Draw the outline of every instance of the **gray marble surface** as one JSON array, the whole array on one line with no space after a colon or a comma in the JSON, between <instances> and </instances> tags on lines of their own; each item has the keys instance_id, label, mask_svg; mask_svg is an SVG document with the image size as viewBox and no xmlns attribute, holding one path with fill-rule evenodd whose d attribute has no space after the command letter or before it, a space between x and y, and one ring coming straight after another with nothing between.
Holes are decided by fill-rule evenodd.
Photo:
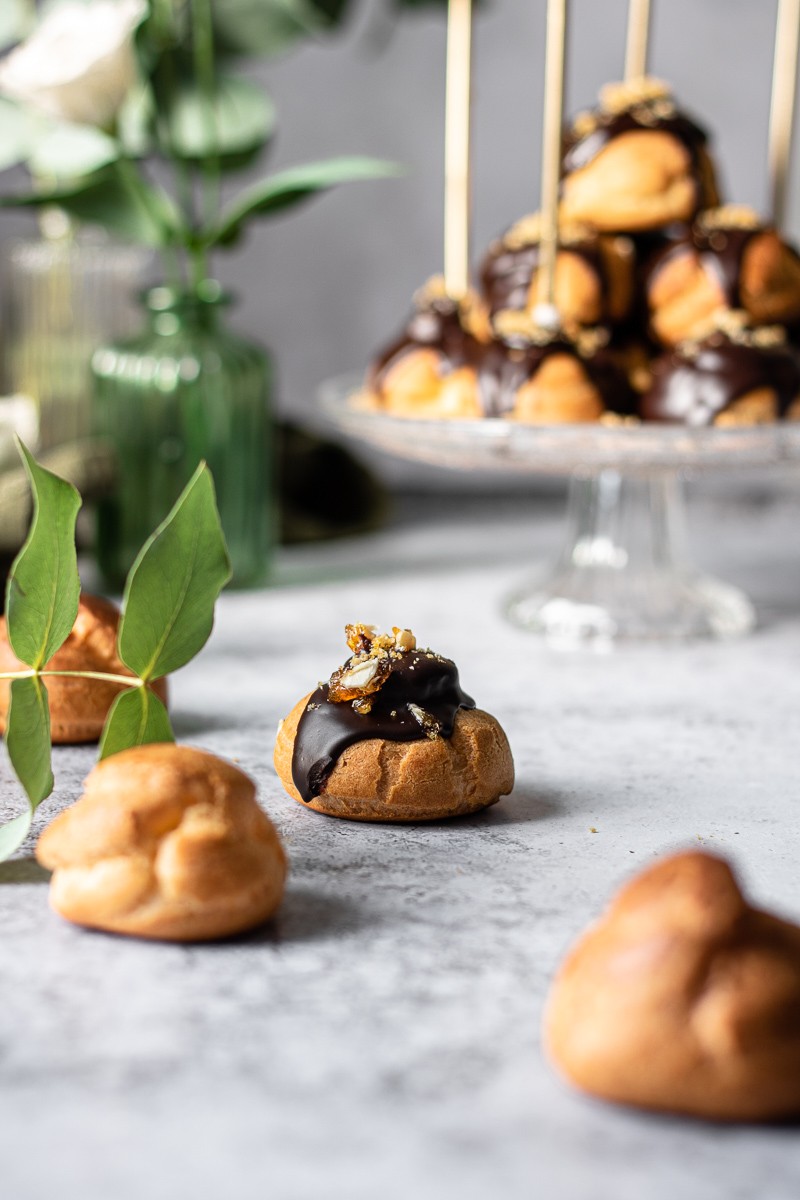
<instances>
[{"instance_id":1,"label":"gray marble surface","mask_svg":"<svg viewBox=\"0 0 800 1200\"><path fill-rule=\"evenodd\" d=\"M707 564L751 589L763 619L757 634L736 644L560 657L503 624L497 598L557 540L557 513L525 500L404 503L390 531L356 542L284 554L273 590L225 597L207 651L174 680L174 716L181 739L237 759L258 780L262 802L281 830L293 862L290 886L278 920L253 936L210 947L153 945L80 931L48 912L46 877L26 852L0 869L0 1194L6 1200L218 1200L420 1200L545 1197L557 1200L796 1199L800 1191L800 1142L796 1128L721 1127L641 1115L592 1102L565 1087L542 1061L538 1027L549 980L567 945L626 876L673 847L702 845L731 855L758 900L800 920L797 741L800 704L800 492L705 498L692 509L693 537ZM515 795L479 818L424 827L378 827L337 822L306 811L284 796L270 764L275 726L300 693L342 659L341 627L349 619L411 625L423 640L458 659L465 685L507 727L519 771ZM74 798L93 758L90 749L56 752L57 788L38 824ZM3 764L1 797L10 808L14 786Z\"/></svg>"}]
</instances>

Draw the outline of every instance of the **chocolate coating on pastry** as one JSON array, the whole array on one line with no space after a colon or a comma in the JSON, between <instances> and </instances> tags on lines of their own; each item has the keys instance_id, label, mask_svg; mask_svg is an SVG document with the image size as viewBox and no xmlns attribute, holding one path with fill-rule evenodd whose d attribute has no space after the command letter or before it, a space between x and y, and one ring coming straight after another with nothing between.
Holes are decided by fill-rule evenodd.
<instances>
[{"instance_id":1,"label":"chocolate coating on pastry","mask_svg":"<svg viewBox=\"0 0 800 1200\"><path fill-rule=\"evenodd\" d=\"M717 282L729 307L734 309L743 307L741 295L741 274L744 252L754 236L763 231L763 227L745 228L706 228L696 222L682 230L672 243L662 250L646 267L646 284L648 288L654 284L659 273L677 258L689 251L696 252L704 268Z\"/></svg>"},{"instance_id":2,"label":"chocolate coating on pastry","mask_svg":"<svg viewBox=\"0 0 800 1200\"><path fill-rule=\"evenodd\" d=\"M369 385L379 392L389 371L404 354L422 348L437 351L442 357L443 371L455 370L461 367L476 365L482 354L482 345L462 324L461 313L457 302L447 297L436 297L428 301L414 311L402 335L379 355L372 367Z\"/></svg>"},{"instance_id":3,"label":"chocolate coating on pastry","mask_svg":"<svg viewBox=\"0 0 800 1200\"><path fill-rule=\"evenodd\" d=\"M407 652L393 659L386 679L373 698L370 712L359 712L348 702L334 702L329 699L330 684L322 684L311 696L298 725L292 756L292 779L302 799L307 803L320 793L340 757L347 748L361 741L380 739L396 742L421 741L432 735L447 738L452 736L456 715L460 709L475 709L475 703L460 687L458 670L452 661L424 650ZM413 713L412 705L422 712L424 723Z\"/></svg>"},{"instance_id":4,"label":"chocolate coating on pastry","mask_svg":"<svg viewBox=\"0 0 800 1200\"><path fill-rule=\"evenodd\" d=\"M639 131L658 131L670 134L684 146L695 164L699 163L701 150L707 148L708 136L705 130L685 114L676 110L667 115L655 116L647 106L638 106L620 112L609 113L599 109L592 112L596 127L583 136L577 135L571 130L566 133L562 169L564 175L581 169L589 164L607 144L624 133Z\"/></svg>"},{"instance_id":5,"label":"chocolate coating on pastry","mask_svg":"<svg viewBox=\"0 0 800 1200\"><path fill-rule=\"evenodd\" d=\"M644 420L700 426L709 426L739 398L760 389L770 389L777 396L778 416L784 416L800 392L800 361L796 352L785 345L765 346L733 340L719 330L700 341L688 344L657 359L652 365L652 386L642 399L641 414Z\"/></svg>"},{"instance_id":6,"label":"chocolate coating on pastry","mask_svg":"<svg viewBox=\"0 0 800 1200\"><path fill-rule=\"evenodd\" d=\"M635 412L636 402L635 394L624 372L620 370L606 349L600 349L591 355L581 355L574 342L565 337L558 336L542 344L520 340L495 340L485 349L478 372L480 399L487 417L506 417L514 410L517 393L524 384L533 378L548 359L556 355L567 355L578 359L588 378L598 391L606 408L621 415Z\"/></svg>"},{"instance_id":7,"label":"chocolate coating on pastry","mask_svg":"<svg viewBox=\"0 0 800 1200\"><path fill-rule=\"evenodd\" d=\"M482 293L486 300L492 316L503 310L523 310L528 307L531 281L540 264L540 246L537 241L527 245L509 247L503 239L498 239L490 248L484 259L480 274ZM604 260L596 240L573 241L560 249L582 259L590 269L596 278L603 301L607 300L610 284Z\"/></svg>"}]
</instances>

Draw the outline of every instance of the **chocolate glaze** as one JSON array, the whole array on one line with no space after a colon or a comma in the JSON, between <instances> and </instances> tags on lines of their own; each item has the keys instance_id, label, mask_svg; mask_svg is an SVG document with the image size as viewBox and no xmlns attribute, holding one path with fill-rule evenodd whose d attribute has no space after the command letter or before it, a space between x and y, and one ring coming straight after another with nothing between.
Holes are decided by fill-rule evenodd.
<instances>
[{"instance_id":1,"label":"chocolate glaze","mask_svg":"<svg viewBox=\"0 0 800 1200\"><path fill-rule=\"evenodd\" d=\"M329 684L321 685L311 696L299 722L293 750L292 775L295 786L306 804L319 795L342 753L351 745L368 739L383 739L396 742L423 741L428 735L408 707L413 703L436 720L441 737L451 738L458 709L475 707L475 703L460 687L458 671L453 662L424 650L406 653L394 660L387 680L375 695L372 710L367 715L356 712L350 703L333 703L328 698Z\"/></svg>"},{"instance_id":2,"label":"chocolate glaze","mask_svg":"<svg viewBox=\"0 0 800 1200\"><path fill-rule=\"evenodd\" d=\"M657 277L668 264L687 252L695 252L707 273L717 281L723 293L726 304L731 308L743 307L741 292L741 273L744 254L752 239L766 230L766 226L751 228L732 227L728 228L704 228L695 223L687 228L668 246L655 256L648 266L646 281L648 289L654 284ZM798 258L797 251L789 243L784 243L788 252Z\"/></svg>"},{"instance_id":3,"label":"chocolate glaze","mask_svg":"<svg viewBox=\"0 0 800 1200\"><path fill-rule=\"evenodd\" d=\"M501 239L490 247L480 271L482 292L488 304L492 316L505 309L524 311L529 305L529 293L531 281L540 261L540 247L538 242L512 249L505 245ZM605 263L597 243L593 241L581 241L562 246L562 250L577 255L590 267L597 279L603 301L607 300L609 289L609 281Z\"/></svg>"},{"instance_id":4,"label":"chocolate glaze","mask_svg":"<svg viewBox=\"0 0 800 1200\"><path fill-rule=\"evenodd\" d=\"M667 246L657 253L646 268L646 287L651 289L659 275L668 265L686 253L696 253L703 267L719 284L728 307L733 308L742 307L740 289L742 260L747 246L755 235L763 231L759 228L728 228L710 229L700 228L696 223L686 229Z\"/></svg>"},{"instance_id":5,"label":"chocolate glaze","mask_svg":"<svg viewBox=\"0 0 800 1200\"><path fill-rule=\"evenodd\" d=\"M482 354L482 344L462 326L458 303L442 296L415 310L401 336L380 354L373 365L369 383L375 389L380 389L390 368L408 351L423 348L434 349L442 355L444 372L465 366L476 365Z\"/></svg>"},{"instance_id":6,"label":"chocolate glaze","mask_svg":"<svg viewBox=\"0 0 800 1200\"><path fill-rule=\"evenodd\" d=\"M496 339L486 347L478 372L479 392L485 414L490 417L504 417L513 410L518 389L535 375L547 359L553 355L566 353L577 357L576 347L568 339L559 337L542 345ZM592 383L596 386L607 409L622 414L635 412L636 398L625 374L621 371L607 351L601 349L591 356L580 356L580 361Z\"/></svg>"},{"instance_id":7,"label":"chocolate glaze","mask_svg":"<svg viewBox=\"0 0 800 1200\"><path fill-rule=\"evenodd\" d=\"M564 175L581 169L589 164L609 142L624 133L635 131L657 131L669 133L685 146L696 166L700 153L708 141L708 133L686 115L676 111L671 116L653 117L644 105L613 114L605 113L601 110L595 111L596 127L589 133L581 137L575 135L569 130L566 135L562 169Z\"/></svg>"},{"instance_id":8,"label":"chocolate glaze","mask_svg":"<svg viewBox=\"0 0 800 1200\"><path fill-rule=\"evenodd\" d=\"M732 341L720 332L715 332L698 344L692 356L676 351L665 354L654 362L652 386L642 399L640 414L644 420L700 426L712 425L716 417L742 396L758 388L772 388L777 395L779 415L783 416L800 391L800 357L788 346L766 348L745 345Z\"/></svg>"}]
</instances>

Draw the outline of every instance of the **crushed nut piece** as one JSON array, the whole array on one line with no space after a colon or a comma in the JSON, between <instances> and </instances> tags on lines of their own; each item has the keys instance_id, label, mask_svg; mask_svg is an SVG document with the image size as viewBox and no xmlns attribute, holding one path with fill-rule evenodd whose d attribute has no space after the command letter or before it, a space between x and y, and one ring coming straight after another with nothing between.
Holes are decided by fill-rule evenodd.
<instances>
[{"instance_id":1,"label":"crushed nut piece","mask_svg":"<svg viewBox=\"0 0 800 1200\"><path fill-rule=\"evenodd\" d=\"M393 627L394 643L396 649L404 652L416 650L416 639L410 629L401 629L397 627Z\"/></svg>"},{"instance_id":2,"label":"crushed nut piece","mask_svg":"<svg viewBox=\"0 0 800 1200\"><path fill-rule=\"evenodd\" d=\"M657 105L668 110L664 115L671 115L674 109L669 86L664 82L653 77L645 76L637 79L608 83L601 89L599 99L602 112L609 115L615 115L634 108L645 107L653 108ZM637 112L637 118L641 118L641 113Z\"/></svg>"},{"instance_id":3,"label":"crushed nut piece","mask_svg":"<svg viewBox=\"0 0 800 1200\"><path fill-rule=\"evenodd\" d=\"M753 230L761 227L762 222L755 210L748 206L730 204L706 210L698 215L696 222L698 229L708 234L714 231L729 229L736 229Z\"/></svg>"},{"instance_id":4,"label":"crushed nut piece","mask_svg":"<svg viewBox=\"0 0 800 1200\"><path fill-rule=\"evenodd\" d=\"M354 654L368 652L375 638L376 632L376 626L360 623L356 623L345 626L345 635L348 646Z\"/></svg>"}]
</instances>

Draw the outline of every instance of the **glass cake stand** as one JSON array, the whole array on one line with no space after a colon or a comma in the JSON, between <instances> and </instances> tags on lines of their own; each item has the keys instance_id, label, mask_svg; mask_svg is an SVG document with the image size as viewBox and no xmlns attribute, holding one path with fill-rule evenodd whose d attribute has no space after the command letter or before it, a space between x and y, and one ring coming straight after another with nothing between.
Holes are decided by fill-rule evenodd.
<instances>
[{"instance_id":1,"label":"glass cake stand","mask_svg":"<svg viewBox=\"0 0 800 1200\"><path fill-rule=\"evenodd\" d=\"M354 401L361 379L352 375L327 381L320 390L321 411L342 432L396 456L460 470L498 470L569 477L567 534L556 562L546 578L522 587L507 601L507 615L515 625L546 637L550 643L566 648L590 645L602 650L622 641L657 641L731 637L747 633L755 623L754 607L743 592L694 568L685 553L683 477L688 473L763 468L800 460L800 423L742 428L693 428L642 424L532 426L499 419L443 421L405 419L359 408Z\"/></svg>"}]
</instances>

